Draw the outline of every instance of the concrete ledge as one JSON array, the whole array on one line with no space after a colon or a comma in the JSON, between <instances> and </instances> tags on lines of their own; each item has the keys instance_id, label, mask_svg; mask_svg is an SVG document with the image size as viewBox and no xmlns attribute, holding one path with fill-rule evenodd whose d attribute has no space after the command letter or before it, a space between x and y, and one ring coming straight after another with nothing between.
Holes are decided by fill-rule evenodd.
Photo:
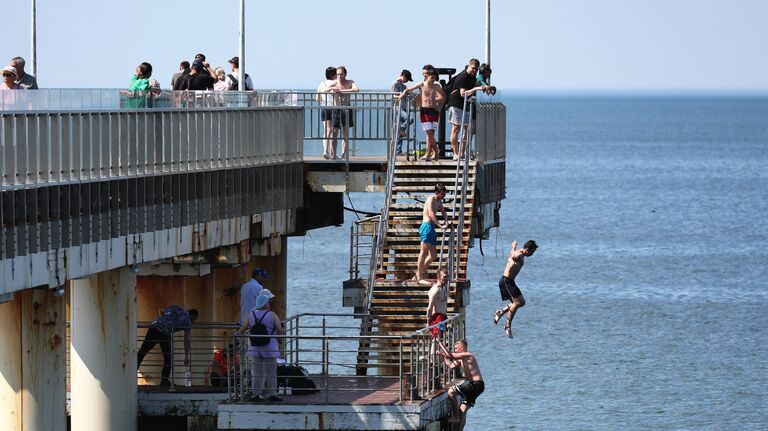
<instances>
[{"instance_id":1,"label":"concrete ledge","mask_svg":"<svg viewBox=\"0 0 768 431\"><path fill-rule=\"evenodd\" d=\"M218 429L223 430L256 429L265 430L414 430L419 428L420 422L421 406L417 405L291 405L269 404L220 404L218 414Z\"/></svg>"},{"instance_id":2,"label":"concrete ledge","mask_svg":"<svg viewBox=\"0 0 768 431\"><path fill-rule=\"evenodd\" d=\"M215 416L218 412L218 408L219 404L227 399L227 393L197 393L145 392L139 391L137 396L138 406L138 415L143 416Z\"/></svg>"}]
</instances>

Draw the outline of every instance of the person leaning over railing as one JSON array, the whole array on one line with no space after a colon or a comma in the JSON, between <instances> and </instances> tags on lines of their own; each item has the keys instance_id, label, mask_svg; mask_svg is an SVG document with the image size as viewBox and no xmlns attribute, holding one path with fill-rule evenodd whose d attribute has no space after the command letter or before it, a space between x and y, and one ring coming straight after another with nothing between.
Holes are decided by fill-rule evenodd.
<instances>
[{"instance_id":1,"label":"person leaning over railing","mask_svg":"<svg viewBox=\"0 0 768 431\"><path fill-rule=\"evenodd\" d=\"M136 69L130 81L128 91L124 92L127 96L125 106L129 108L143 108L151 106L152 96L160 93L159 84L154 80L150 80L152 73L152 65L147 62L142 62Z\"/></svg>"},{"instance_id":2,"label":"person leaning over railing","mask_svg":"<svg viewBox=\"0 0 768 431\"><path fill-rule=\"evenodd\" d=\"M161 375L160 386L169 386L170 382L169 377L173 360L172 355L172 334L180 330L184 331L184 365L189 367L190 363L191 331L193 323L198 317L199 313L196 309L185 310L181 307L177 305L171 305L162 310L161 314L151 325L146 334L143 342L137 354L137 369L140 368L142 362L147 353L156 345L159 344L161 348L163 356L163 365Z\"/></svg>"},{"instance_id":3,"label":"person leaning over railing","mask_svg":"<svg viewBox=\"0 0 768 431\"><path fill-rule=\"evenodd\" d=\"M251 384L252 392L251 401L283 401L276 395L277 383L277 360L280 356L278 341L275 337L249 337L247 356L251 359ZM279 316L270 310L271 301L274 296L269 289L262 289L257 298L256 303L248 318L237 332L242 335L247 331L252 335L265 335L284 334L284 329ZM257 329L262 325L261 332Z\"/></svg>"}]
</instances>

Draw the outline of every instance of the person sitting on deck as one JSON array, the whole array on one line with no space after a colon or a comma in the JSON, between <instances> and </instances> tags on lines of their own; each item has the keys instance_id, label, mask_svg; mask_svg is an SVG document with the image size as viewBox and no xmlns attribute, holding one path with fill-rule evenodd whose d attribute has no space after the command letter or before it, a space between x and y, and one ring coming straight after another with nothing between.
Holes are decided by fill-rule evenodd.
<instances>
[{"instance_id":1,"label":"person sitting on deck","mask_svg":"<svg viewBox=\"0 0 768 431\"><path fill-rule=\"evenodd\" d=\"M441 356L443 356L446 366L452 369L461 367L466 378L463 382L450 388L448 392L448 396L451 402L452 410L452 415L447 421L453 423L458 423L458 431L463 430L466 422L466 414L469 409L474 406L476 399L484 392L484 384L475 355L467 351L467 344L466 340L460 340L455 343L453 353L448 352L442 343L438 342ZM461 406L459 406L457 398L457 394L462 396Z\"/></svg>"},{"instance_id":2,"label":"person sitting on deck","mask_svg":"<svg viewBox=\"0 0 768 431\"><path fill-rule=\"evenodd\" d=\"M227 386L228 375L234 378L236 370L239 365L239 357L237 354L237 348L235 343L231 343L224 348L217 349L214 353L210 366L210 384L213 386L223 387ZM230 362L233 366L232 370L229 368Z\"/></svg>"},{"instance_id":3,"label":"person sitting on deck","mask_svg":"<svg viewBox=\"0 0 768 431\"><path fill-rule=\"evenodd\" d=\"M437 243L437 235L435 227L446 228L448 225L448 218L442 202L447 192L445 186L440 183L436 183L434 195L428 197L423 206L423 216L422 223L419 229L420 241L420 252L417 264L417 271L414 280L422 284L430 284L424 278L424 272L437 257L436 247ZM445 223L440 224L437 219L437 212L442 212Z\"/></svg>"},{"instance_id":4,"label":"person sitting on deck","mask_svg":"<svg viewBox=\"0 0 768 431\"><path fill-rule=\"evenodd\" d=\"M142 362L147 353L156 345L160 345L163 357L163 363L160 386L169 386L170 382L169 378L173 359L172 356L172 334L177 331L184 330L184 365L189 367L190 363L191 331L192 323L198 318L199 312L194 309L186 310L177 305L171 305L163 309L159 317L152 323L146 334L143 342L137 354L137 369L140 368Z\"/></svg>"}]
</instances>

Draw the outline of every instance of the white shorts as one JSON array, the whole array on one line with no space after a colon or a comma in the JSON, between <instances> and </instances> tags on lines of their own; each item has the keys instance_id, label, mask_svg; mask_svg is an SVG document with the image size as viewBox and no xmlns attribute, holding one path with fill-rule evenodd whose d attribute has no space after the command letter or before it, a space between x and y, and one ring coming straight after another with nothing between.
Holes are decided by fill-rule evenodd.
<instances>
[{"instance_id":1,"label":"white shorts","mask_svg":"<svg viewBox=\"0 0 768 431\"><path fill-rule=\"evenodd\" d=\"M455 107L449 107L448 113L449 121L451 124L459 126L463 123L468 126L470 118L469 113L465 113L462 109Z\"/></svg>"},{"instance_id":2,"label":"white shorts","mask_svg":"<svg viewBox=\"0 0 768 431\"><path fill-rule=\"evenodd\" d=\"M422 126L424 131L437 130L439 122L422 122Z\"/></svg>"}]
</instances>

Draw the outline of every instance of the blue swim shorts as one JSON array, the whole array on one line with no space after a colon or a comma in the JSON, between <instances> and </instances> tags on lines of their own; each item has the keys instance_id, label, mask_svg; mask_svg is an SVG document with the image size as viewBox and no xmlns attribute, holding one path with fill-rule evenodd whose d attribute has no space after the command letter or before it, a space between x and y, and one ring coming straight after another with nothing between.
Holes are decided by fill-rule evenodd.
<instances>
[{"instance_id":1,"label":"blue swim shorts","mask_svg":"<svg viewBox=\"0 0 768 431\"><path fill-rule=\"evenodd\" d=\"M419 232L420 237L420 241L426 243L436 246L437 244L437 234L433 226L430 222L423 222L420 227Z\"/></svg>"}]
</instances>

